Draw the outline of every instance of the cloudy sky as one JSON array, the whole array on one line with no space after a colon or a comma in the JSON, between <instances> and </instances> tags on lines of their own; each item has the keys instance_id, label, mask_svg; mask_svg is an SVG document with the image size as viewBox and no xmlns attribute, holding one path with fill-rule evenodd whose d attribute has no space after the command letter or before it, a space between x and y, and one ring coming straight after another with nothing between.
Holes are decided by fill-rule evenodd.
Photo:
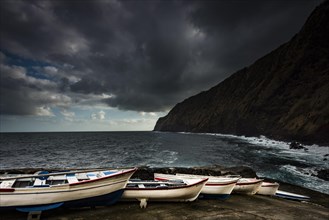
<instances>
[{"instance_id":1,"label":"cloudy sky","mask_svg":"<svg viewBox=\"0 0 329 220\"><path fill-rule=\"evenodd\" d=\"M1 123L0 131L98 131L135 130L152 130L158 118L165 115L177 103L192 95L196 94L217 84L234 72L253 63L257 59L291 39L299 30L311 12L321 1L317 0L260 0L176 1L143 0L137 1L101 0L93 1L81 0L69 1L61 0L39 1L1 0L0 61L1 80L0 85L0 105Z\"/></svg>"}]
</instances>

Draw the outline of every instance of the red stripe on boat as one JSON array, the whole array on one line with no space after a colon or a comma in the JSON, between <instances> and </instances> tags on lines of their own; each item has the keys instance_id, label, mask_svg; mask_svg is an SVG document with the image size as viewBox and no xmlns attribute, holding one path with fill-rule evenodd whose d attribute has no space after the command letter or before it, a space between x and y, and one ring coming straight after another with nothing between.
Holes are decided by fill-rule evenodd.
<instances>
[{"instance_id":1,"label":"red stripe on boat","mask_svg":"<svg viewBox=\"0 0 329 220\"><path fill-rule=\"evenodd\" d=\"M266 185L262 185L261 187L269 187L278 186L278 184L270 184Z\"/></svg>"},{"instance_id":2,"label":"red stripe on boat","mask_svg":"<svg viewBox=\"0 0 329 220\"><path fill-rule=\"evenodd\" d=\"M15 190L16 189L10 188L0 188L0 192L14 192Z\"/></svg>"},{"instance_id":3,"label":"red stripe on boat","mask_svg":"<svg viewBox=\"0 0 329 220\"><path fill-rule=\"evenodd\" d=\"M250 185L259 183L263 181L264 180L257 180L259 181L251 182L246 182L240 183L238 181L236 185Z\"/></svg>"},{"instance_id":4,"label":"red stripe on boat","mask_svg":"<svg viewBox=\"0 0 329 220\"><path fill-rule=\"evenodd\" d=\"M234 181L233 182L225 183L209 183L209 182L204 185L208 186L223 186L228 185L235 184L238 182Z\"/></svg>"},{"instance_id":5,"label":"red stripe on boat","mask_svg":"<svg viewBox=\"0 0 329 220\"><path fill-rule=\"evenodd\" d=\"M154 178L155 180L162 181L168 181L170 179L165 178L161 178L158 177Z\"/></svg>"}]
</instances>

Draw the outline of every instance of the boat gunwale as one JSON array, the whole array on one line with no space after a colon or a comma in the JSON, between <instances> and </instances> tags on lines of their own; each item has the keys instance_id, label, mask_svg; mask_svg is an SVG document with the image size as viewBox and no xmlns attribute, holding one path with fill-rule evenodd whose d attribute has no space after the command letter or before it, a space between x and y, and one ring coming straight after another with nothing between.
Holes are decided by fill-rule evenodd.
<instances>
[{"instance_id":1,"label":"boat gunwale","mask_svg":"<svg viewBox=\"0 0 329 220\"><path fill-rule=\"evenodd\" d=\"M237 181L234 180L234 181L227 183L211 183L207 182L206 185L207 186L225 186L235 184L237 184Z\"/></svg>"},{"instance_id":2,"label":"boat gunwale","mask_svg":"<svg viewBox=\"0 0 329 220\"><path fill-rule=\"evenodd\" d=\"M221 183L214 183L210 182L209 184L209 178L205 185L206 186L225 186L229 185L236 184L238 180L233 180L229 182ZM156 177L153 179L157 180L161 180L165 181L164 180L168 181L171 179L167 178Z\"/></svg>"},{"instance_id":3,"label":"boat gunwale","mask_svg":"<svg viewBox=\"0 0 329 220\"><path fill-rule=\"evenodd\" d=\"M237 182L236 184L237 186L248 185L252 185L257 184L263 182L263 179L257 179L257 181L247 182L239 182L241 183Z\"/></svg>"},{"instance_id":4,"label":"boat gunwale","mask_svg":"<svg viewBox=\"0 0 329 220\"><path fill-rule=\"evenodd\" d=\"M82 188L70 189L70 188L66 190L54 190L44 191L42 192L38 191L28 192L28 190L25 191L27 192L17 192L17 189L16 192L12 191L12 192L5 193L1 193L0 195L5 195L10 196L10 195L14 196L19 195L38 194L44 194L61 193L69 193L78 191L89 190L97 188L104 187L112 185L119 184L126 181L127 180L124 180L116 182L100 185L98 185ZM34 189L32 188L21 188L23 189Z\"/></svg>"},{"instance_id":5,"label":"boat gunwale","mask_svg":"<svg viewBox=\"0 0 329 220\"><path fill-rule=\"evenodd\" d=\"M71 186L75 186L84 184L94 182L101 181L106 179L111 178L122 175L129 173L134 172L138 169L137 168L133 168L131 169L130 169L120 173L115 173L115 174L102 177L95 179L79 181L80 182L70 183L67 185Z\"/></svg>"},{"instance_id":6,"label":"boat gunwale","mask_svg":"<svg viewBox=\"0 0 329 220\"><path fill-rule=\"evenodd\" d=\"M89 183L101 182L101 181L115 177L126 175L130 173L134 172L138 169L137 168L133 168L120 173L115 174L95 179L91 180L88 180L70 184L51 185L48 187L30 187L16 188L12 187L4 188L0 188L0 195L15 195L36 194L58 193L64 193L73 192L81 190L85 190L117 184L128 181L124 180L96 185L87 186L82 188L82 187L77 188L76 186L78 186ZM71 186L75 186L73 188L69 187ZM62 188L63 189L58 189L58 188Z\"/></svg>"},{"instance_id":7,"label":"boat gunwale","mask_svg":"<svg viewBox=\"0 0 329 220\"><path fill-rule=\"evenodd\" d=\"M0 178L0 182L3 181L11 180L16 179L14 180L23 179L28 179L41 177L50 176L57 176L70 174L83 173L98 172L102 171L117 170L117 171L124 170L128 172L133 170L135 171L139 168L133 167L135 168L107 168L109 169L103 168L105 169L100 168L96 169L88 170L81 169L83 170L68 171L58 172L43 174L26 174L28 175L20 174L16 174L19 176L11 176L3 178ZM114 173L110 176L118 175L118 173ZM16 175L14 174L9 174L12 175Z\"/></svg>"},{"instance_id":8,"label":"boat gunwale","mask_svg":"<svg viewBox=\"0 0 329 220\"><path fill-rule=\"evenodd\" d=\"M179 186L165 187L157 187L159 188L153 187L146 188L130 187L126 187L125 190L144 190L142 191L149 190L173 190L185 188L189 188L200 184L205 182L209 180L207 179L203 179L197 182L192 184L188 184L183 186ZM136 184L138 184L137 182Z\"/></svg>"},{"instance_id":9,"label":"boat gunwale","mask_svg":"<svg viewBox=\"0 0 329 220\"><path fill-rule=\"evenodd\" d=\"M269 183L271 184L261 185L261 187L277 187L278 186L279 188L279 183Z\"/></svg>"}]
</instances>

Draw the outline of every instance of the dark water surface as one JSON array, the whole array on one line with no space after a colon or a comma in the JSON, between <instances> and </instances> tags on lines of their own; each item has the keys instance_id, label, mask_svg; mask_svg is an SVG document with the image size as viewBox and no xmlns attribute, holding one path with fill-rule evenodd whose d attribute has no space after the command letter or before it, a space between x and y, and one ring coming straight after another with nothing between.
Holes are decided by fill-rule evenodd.
<instances>
[{"instance_id":1,"label":"dark water surface","mask_svg":"<svg viewBox=\"0 0 329 220\"><path fill-rule=\"evenodd\" d=\"M328 158L329 147L307 146L310 151L296 150L291 150L288 143L271 140L264 137L256 138L229 135L153 132L76 132L72 133L0 133L0 169L15 168L31 168L35 167L58 168L78 167L83 168L139 166L145 165L153 167L164 167L177 166L188 167L218 164L224 166L237 166L244 165L252 167L259 176L263 176L302 186L329 194L328 182L312 176L319 169L329 168L328 161L323 159Z\"/></svg>"}]
</instances>

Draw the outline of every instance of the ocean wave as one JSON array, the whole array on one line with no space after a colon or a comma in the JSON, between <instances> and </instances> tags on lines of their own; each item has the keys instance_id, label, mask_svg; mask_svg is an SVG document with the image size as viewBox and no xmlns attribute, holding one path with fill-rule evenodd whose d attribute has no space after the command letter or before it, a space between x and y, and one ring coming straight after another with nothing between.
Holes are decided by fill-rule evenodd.
<instances>
[{"instance_id":1,"label":"ocean wave","mask_svg":"<svg viewBox=\"0 0 329 220\"><path fill-rule=\"evenodd\" d=\"M284 179L286 183L287 182L293 184L299 185L304 187L307 188L322 192L328 194L329 194L329 190L328 186L327 181L320 179L316 177L317 173L317 168L315 167L301 168L291 165L285 165L280 168L281 172L280 173L281 176L278 178Z\"/></svg>"},{"instance_id":2,"label":"ocean wave","mask_svg":"<svg viewBox=\"0 0 329 220\"><path fill-rule=\"evenodd\" d=\"M280 141L268 138L268 137L262 135L258 137L248 137L241 135L241 136L229 134L211 133L197 133L200 134L214 136L222 137L226 138L239 140L250 144L264 147L269 148L280 149L285 150L281 152L284 153L290 153L296 155L310 155L312 154L318 156L324 156L328 154L329 154L329 146L320 146L315 144L311 145L302 145L308 150L306 151L297 150L293 149L290 149L290 142ZM189 133L185 132L185 134L192 134L194 133Z\"/></svg>"},{"instance_id":3,"label":"ocean wave","mask_svg":"<svg viewBox=\"0 0 329 220\"><path fill-rule=\"evenodd\" d=\"M291 142L281 141L269 138L263 135L257 136L259 137L253 136L235 135L231 134L211 133L196 133L186 132L182 132L180 133L189 134L194 134L205 135L218 136L222 137L238 139L247 141L252 144L262 144L266 146L280 146L289 147ZM311 148L329 148L329 146L320 146L316 144L311 144L313 145L303 145L304 147Z\"/></svg>"},{"instance_id":4,"label":"ocean wave","mask_svg":"<svg viewBox=\"0 0 329 220\"><path fill-rule=\"evenodd\" d=\"M157 167L168 166L174 164L178 159L178 152L174 151L166 150L160 150L155 153L148 155L139 155L140 159L138 160L140 161L138 165L142 166Z\"/></svg>"},{"instance_id":5,"label":"ocean wave","mask_svg":"<svg viewBox=\"0 0 329 220\"><path fill-rule=\"evenodd\" d=\"M139 166L162 167L174 166L189 167L202 166L218 164L224 166L249 166L258 173L262 173L267 177L305 186L314 185L323 185L323 181L313 176L316 169L322 169L328 167L328 163L323 159L329 159L329 156L323 157L329 153L327 148L311 146L308 152L289 149L288 143L272 140L263 136L258 138L220 134L206 134L162 132L106 132L102 133L44 133L26 134L4 135L0 142L1 150L0 169L29 168L71 168L122 167Z\"/></svg>"}]
</instances>

